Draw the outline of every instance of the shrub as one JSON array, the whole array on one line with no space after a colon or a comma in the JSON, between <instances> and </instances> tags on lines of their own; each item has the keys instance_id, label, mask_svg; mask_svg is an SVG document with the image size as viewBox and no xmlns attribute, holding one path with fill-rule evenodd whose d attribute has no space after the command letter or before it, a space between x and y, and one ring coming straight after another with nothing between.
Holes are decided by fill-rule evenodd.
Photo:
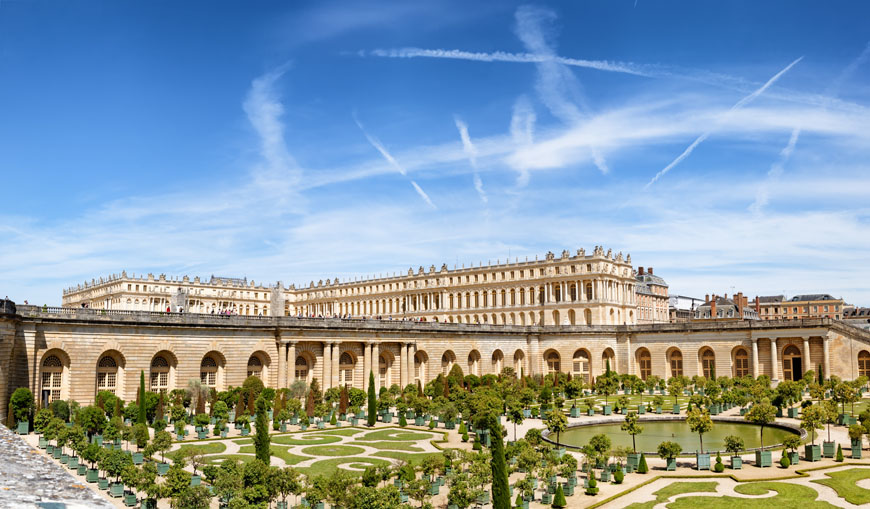
<instances>
[{"instance_id":1,"label":"shrub","mask_svg":"<svg viewBox=\"0 0 870 509\"><path fill-rule=\"evenodd\" d=\"M475 437L472 448L475 451L480 451L482 448L479 440Z\"/></svg>"},{"instance_id":2,"label":"shrub","mask_svg":"<svg viewBox=\"0 0 870 509\"><path fill-rule=\"evenodd\" d=\"M624 480L624 476L622 468L617 468L614 474L614 483L617 484L621 484Z\"/></svg>"},{"instance_id":3,"label":"shrub","mask_svg":"<svg viewBox=\"0 0 870 509\"><path fill-rule=\"evenodd\" d=\"M337 413L333 412L330 421L330 425L335 426L337 425L337 421L336 414ZM401 419L400 422L401 424Z\"/></svg>"},{"instance_id":4,"label":"shrub","mask_svg":"<svg viewBox=\"0 0 870 509\"><path fill-rule=\"evenodd\" d=\"M10 400L10 405L16 421L28 421L34 405L33 396L32 392L28 389L23 387L18 387L13 393Z\"/></svg>"},{"instance_id":5,"label":"shrub","mask_svg":"<svg viewBox=\"0 0 870 509\"><path fill-rule=\"evenodd\" d=\"M597 482L595 479L594 475L590 475L588 486L585 492L586 494L592 496L597 495L599 489L597 486Z\"/></svg>"},{"instance_id":6,"label":"shrub","mask_svg":"<svg viewBox=\"0 0 870 509\"><path fill-rule=\"evenodd\" d=\"M523 502L524 502L523 498L521 494L518 494L515 500L515 506L516 508L520 508L523 507Z\"/></svg>"},{"instance_id":7,"label":"shrub","mask_svg":"<svg viewBox=\"0 0 870 509\"><path fill-rule=\"evenodd\" d=\"M642 453L640 459L637 471L640 474L644 474L648 473L649 470L645 456L646 455Z\"/></svg>"},{"instance_id":8,"label":"shrub","mask_svg":"<svg viewBox=\"0 0 870 509\"><path fill-rule=\"evenodd\" d=\"M434 419L432 420L430 420L429 427L431 429L435 429L436 427L436 423Z\"/></svg>"},{"instance_id":9,"label":"shrub","mask_svg":"<svg viewBox=\"0 0 870 509\"><path fill-rule=\"evenodd\" d=\"M780 460L780 464L782 468L788 468L791 464L785 449L783 449L782 456Z\"/></svg>"},{"instance_id":10,"label":"shrub","mask_svg":"<svg viewBox=\"0 0 870 509\"><path fill-rule=\"evenodd\" d=\"M840 444L838 444L837 449L835 461L838 462L843 462L844 460L844 456L842 450L842 448Z\"/></svg>"},{"instance_id":11,"label":"shrub","mask_svg":"<svg viewBox=\"0 0 870 509\"><path fill-rule=\"evenodd\" d=\"M556 490L554 498L552 505L553 508L564 508L568 505L564 494L563 489L561 484L559 484Z\"/></svg>"},{"instance_id":12,"label":"shrub","mask_svg":"<svg viewBox=\"0 0 870 509\"><path fill-rule=\"evenodd\" d=\"M463 443L468 442L469 438L467 431L464 434L463 432L461 439Z\"/></svg>"},{"instance_id":13,"label":"shrub","mask_svg":"<svg viewBox=\"0 0 870 509\"><path fill-rule=\"evenodd\" d=\"M70 410L69 405L66 400L54 400L49 406L52 413L55 417L59 418L65 422L69 421L70 414Z\"/></svg>"},{"instance_id":14,"label":"shrub","mask_svg":"<svg viewBox=\"0 0 870 509\"><path fill-rule=\"evenodd\" d=\"M714 471L718 473L724 472L724 464L722 463L722 459L720 454L721 453L717 452L716 461L714 468Z\"/></svg>"},{"instance_id":15,"label":"shrub","mask_svg":"<svg viewBox=\"0 0 870 509\"><path fill-rule=\"evenodd\" d=\"M401 412L399 418L399 426L403 428L407 426L407 421L406 416L404 412Z\"/></svg>"}]
</instances>

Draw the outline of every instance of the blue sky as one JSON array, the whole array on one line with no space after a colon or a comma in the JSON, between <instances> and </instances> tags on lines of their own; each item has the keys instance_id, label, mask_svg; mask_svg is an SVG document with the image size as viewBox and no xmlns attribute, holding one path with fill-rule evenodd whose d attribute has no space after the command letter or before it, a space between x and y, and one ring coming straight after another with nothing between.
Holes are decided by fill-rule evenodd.
<instances>
[{"instance_id":1,"label":"blue sky","mask_svg":"<svg viewBox=\"0 0 870 509\"><path fill-rule=\"evenodd\" d=\"M303 284L326 277L355 278L444 263L460 266L602 245L631 254L634 264L653 267L678 294L733 293L760 294L828 292L860 305L870 305L870 173L870 4L863 2L812 2L578 1L529 4L506 2L48 2L0 0L0 171L4 190L0 204L0 293L22 302L58 304L64 287L114 272L244 276L258 281Z\"/></svg>"}]
</instances>

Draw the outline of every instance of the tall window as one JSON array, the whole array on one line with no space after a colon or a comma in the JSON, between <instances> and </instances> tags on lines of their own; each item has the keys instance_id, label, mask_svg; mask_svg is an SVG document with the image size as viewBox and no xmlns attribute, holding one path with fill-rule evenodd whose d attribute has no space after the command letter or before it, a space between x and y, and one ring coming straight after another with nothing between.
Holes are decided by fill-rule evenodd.
<instances>
[{"instance_id":1,"label":"tall window","mask_svg":"<svg viewBox=\"0 0 870 509\"><path fill-rule=\"evenodd\" d=\"M262 362L258 356L253 355L248 359L247 370L247 377L254 376L262 379L263 370L263 366Z\"/></svg>"},{"instance_id":2,"label":"tall window","mask_svg":"<svg viewBox=\"0 0 870 509\"><path fill-rule=\"evenodd\" d=\"M470 352L468 358L468 368L470 374L479 375L480 354L475 350Z\"/></svg>"},{"instance_id":3,"label":"tall window","mask_svg":"<svg viewBox=\"0 0 870 509\"><path fill-rule=\"evenodd\" d=\"M711 349L708 349L703 352L701 359L703 376L708 379L711 379L715 373L715 355Z\"/></svg>"},{"instance_id":4,"label":"tall window","mask_svg":"<svg viewBox=\"0 0 870 509\"><path fill-rule=\"evenodd\" d=\"M639 351L638 360L639 370L641 379L646 380L651 374L651 356L649 350L643 349L640 353Z\"/></svg>"},{"instance_id":5,"label":"tall window","mask_svg":"<svg viewBox=\"0 0 870 509\"><path fill-rule=\"evenodd\" d=\"M870 377L870 352L863 350L858 354L858 364L859 376L866 376Z\"/></svg>"},{"instance_id":6,"label":"tall window","mask_svg":"<svg viewBox=\"0 0 870 509\"><path fill-rule=\"evenodd\" d=\"M444 375L447 375L452 368L454 361L455 363L455 358L452 352L448 351L443 354L441 362L442 366L442 371Z\"/></svg>"},{"instance_id":7,"label":"tall window","mask_svg":"<svg viewBox=\"0 0 870 509\"><path fill-rule=\"evenodd\" d=\"M683 358L681 353L679 350L675 350L670 353L669 360L671 371L671 376L674 377L683 376Z\"/></svg>"},{"instance_id":8,"label":"tall window","mask_svg":"<svg viewBox=\"0 0 870 509\"><path fill-rule=\"evenodd\" d=\"M606 348L602 355L602 372L606 372L607 368L609 367L611 371L615 371L616 367L614 363L614 351L610 348Z\"/></svg>"},{"instance_id":9,"label":"tall window","mask_svg":"<svg viewBox=\"0 0 870 509\"><path fill-rule=\"evenodd\" d=\"M49 403L61 398L63 364L57 356L51 355L46 358L42 365L42 389L45 393L47 390Z\"/></svg>"},{"instance_id":10,"label":"tall window","mask_svg":"<svg viewBox=\"0 0 870 509\"><path fill-rule=\"evenodd\" d=\"M106 355L99 360L97 368L97 391L108 391L114 394L116 390L116 387L118 368L116 361L111 356Z\"/></svg>"},{"instance_id":11,"label":"tall window","mask_svg":"<svg viewBox=\"0 0 870 509\"><path fill-rule=\"evenodd\" d=\"M153 392L162 392L164 393L168 391L169 365L167 361L162 355L158 355L152 360L150 374L150 390Z\"/></svg>"},{"instance_id":12,"label":"tall window","mask_svg":"<svg viewBox=\"0 0 870 509\"><path fill-rule=\"evenodd\" d=\"M554 352L550 352L547 356L546 360L548 371L548 373L556 373L560 372L560 358L558 353Z\"/></svg>"},{"instance_id":13,"label":"tall window","mask_svg":"<svg viewBox=\"0 0 870 509\"><path fill-rule=\"evenodd\" d=\"M352 357L347 351L341 354L339 361L339 382L342 383L353 384L353 378L354 362Z\"/></svg>"},{"instance_id":14,"label":"tall window","mask_svg":"<svg viewBox=\"0 0 870 509\"><path fill-rule=\"evenodd\" d=\"M418 381L421 383L425 383L425 368L426 360L424 354L421 352L417 352L414 356L414 364L415 382Z\"/></svg>"},{"instance_id":15,"label":"tall window","mask_svg":"<svg viewBox=\"0 0 870 509\"><path fill-rule=\"evenodd\" d=\"M749 374L749 358L748 354L746 350L741 348L736 351L735 356L735 376L740 377L745 376Z\"/></svg>"},{"instance_id":16,"label":"tall window","mask_svg":"<svg viewBox=\"0 0 870 509\"><path fill-rule=\"evenodd\" d=\"M495 374L500 374L503 368L504 357L502 352L500 350L496 350L492 356L492 362L493 370Z\"/></svg>"},{"instance_id":17,"label":"tall window","mask_svg":"<svg viewBox=\"0 0 870 509\"><path fill-rule=\"evenodd\" d=\"M390 368L389 362L382 354L379 358L379 387L389 387L388 380L389 382Z\"/></svg>"},{"instance_id":18,"label":"tall window","mask_svg":"<svg viewBox=\"0 0 870 509\"><path fill-rule=\"evenodd\" d=\"M309 373L309 366L307 360L302 356L298 356L295 361L295 380L302 380L307 382Z\"/></svg>"},{"instance_id":19,"label":"tall window","mask_svg":"<svg viewBox=\"0 0 870 509\"><path fill-rule=\"evenodd\" d=\"M582 380L589 384L590 379L589 366L589 354L583 350L577 350L573 356L573 377L582 377Z\"/></svg>"},{"instance_id":20,"label":"tall window","mask_svg":"<svg viewBox=\"0 0 870 509\"><path fill-rule=\"evenodd\" d=\"M794 345L788 345L783 352L783 375L785 380L796 380L802 377L802 368L801 363L802 359L800 350Z\"/></svg>"},{"instance_id":21,"label":"tall window","mask_svg":"<svg viewBox=\"0 0 870 509\"><path fill-rule=\"evenodd\" d=\"M213 388L216 386L217 364L211 356L205 356L201 362L200 377L202 385L204 385Z\"/></svg>"}]
</instances>

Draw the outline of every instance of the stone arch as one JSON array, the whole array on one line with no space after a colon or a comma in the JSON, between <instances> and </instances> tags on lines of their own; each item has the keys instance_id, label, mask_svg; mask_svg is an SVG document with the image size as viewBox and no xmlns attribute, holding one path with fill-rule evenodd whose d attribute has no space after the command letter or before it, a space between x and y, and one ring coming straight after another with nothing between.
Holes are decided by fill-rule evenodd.
<instances>
[{"instance_id":1,"label":"stone arch","mask_svg":"<svg viewBox=\"0 0 870 509\"><path fill-rule=\"evenodd\" d=\"M681 350L676 347L672 347L667 350L666 354L669 372L670 377L683 376L684 372L683 356Z\"/></svg>"},{"instance_id":2,"label":"stone arch","mask_svg":"<svg viewBox=\"0 0 870 509\"><path fill-rule=\"evenodd\" d=\"M559 326L557 325L561 325L560 317L560 313L559 310L553 310L552 312L552 316L553 324Z\"/></svg>"},{"instance_id":3,"label":"stone arch","mask_svg":"<svg viewBox=\"0 0 870 509\"><path fill-rule=\"evenodd\" d=\"M499 375L502 371L504 367L504 354L500 349L496 349L492 354L491 358L492 372L494 374Z\"/></svg>"},{"instance_id":4,"label":"stone arch","mask_svg":"<svg viewBox=\"0 0 870 509\"><path fill-rule=\"evenodd\" d=\"M576 312L573 308L568 311L568 323L573 326L577 324L576 321Z\"/></svg>"},{"instance_id":5,"label":"stone arch","mask_svg":"<svg viewBox=\"0 0 870 509\"><path fill-rule=\"evenodd\" d=\"M472 374L480 377L480 367L481 357L479 352L475 348L469 352L467 360L468 370L468 374Z\"/></svg>"},{"instance_id":6,"label":"stone arch","mask_svg":"<svg viewBox=\"0 0 870 509\"><path fill-rule=\"evenodd\" d=\"M171 351L161 350L156 353L152 358L149 369L149 390L152 392L160 392L167 393L175 387L176 383L177 357Z\"/></svg>"},{"instance_id":7,"label":"stone arch","mask_svg":"<svg viewBox=\"0 0 870 509\"><path fill-rule=\"evenodd\" d=\"M200 365L200 380L203 386L213 388L218 391L222 390L225 376L225 372L226 360L223 354L215 350L211 350L202 357Z\"/></svg>"},{"instance_id":8,"label":"stone arch","mask_svg":"<svg viewBox=\"0 0 870 509\"><path fill-rule=\"evenodd\" d=\"M354 352L346 350L339 355L339 384L346 384L349 386L353 386L354 381L353 377L357 361L357 357Z\"/></svg>"},{"instance_id":9,"label":"stone arch","mask_svg":"<svg viewBox=\"0 0 870 509\"><path fill-rule=\"evenodd\" d=\"M866 376L870 377L870 353L866 350L861 350L858 354L857 361L858 359L858 376Z\"/></svg>"},{"instance_id":10,"label":"stone arch","mask_svg":"<svg viewBox=\"0 0 870 509\"><path fill-rule=\"evenodd\" d=\"M449 373L456 361L456 357L452 350L447 350L442 354L441 363L441 370L444 375L450 374Z\"/></svg>"},{"instance_id":11,"label":"stone arch","mask_svg":"<svg viewBox=\"0 0 870 509\"><path fill-rule=\"evenodd\" d=\"M303 380L306 384L310 384L313 378L316 359L312 353L307 351L301 351L296 355L296 359L294 361L294 380Z\"/></svg>"},{"instance_id":12,"label":"stone arch","mask_svg":"<svg viewBox=\"0 0 870 509\"><path fill-rule=\"evenodd\" d=\"M732 377L740 377L750 375L749 353L746 347L740 345L732 348Z\"/></svg>"},{"instance_id":13,"label":"stone arch","mask_svg":"<svg viewBox=\"0 0 870 509\"><path fill-rule=\"evenodd\" d=\"M118 350L110 349L102 352L98 357L96 367L95 394L101 391L108 391L116 395L122 399L127 399L125 396L124 387L126 360Z\"/></svg>"},{"instance_id":14,"label":"stone arch","mask_svg":"<svg viewBox=\"0 0 870 509\"><path fill-rule=\"evenodd\" d=\"M704 346L699 350L698 355L699 365L701 368L701 375L710 380L715 373L715 353L712 348L708 346Z\"/></svg>"},{"instance_id":15,"label":"stone arch","mask_svg":"<svg viewBox=\"0 0 870 509\"><path fill-rule=\"evenodd\" d=\"M646 380L652 373L652 368L651 355L648 349L643 347L636 349L635 355L638 369L638 374L642 380Z\"/></svg>"},{"instance_id":16,"label":"stone arch","mask_svg":"<svg viewBox=\"0 0 870 509\"><path fill-rule=\"evenodd\" d=\"M561 371L561 357L558 351L551 349L545 351L543 358L546 366L546 373L549 374L553 373L557 373Z\"/></svg>"},{"instance_id":17,"label":"stone arch","mask_svg":"<svg viewBox=\"0 0 870 509\"><path fill-rule=\"evenodd\" d=\"M268 354L261 350L253 352L249 357L247 365L247 376L256 376L262 380L267 387L269 384L269 370L270 358Z\"/></svg>"},{"instance_id":18,"label":"stone arch","mask_svg":"<svg viewBox=\"0 0 870 509\"><path fill-rule=\"evenodd\" d=\"M525 369L525 355L523 349L517 349L513 356L513 360L514 368L517 378L524 374Z\"/></svg>"},{"instance_id":19,"label":"stone arch","mask_svg":"<svg viewBox=\"0 0 870 509\"><path fill-rule=\"evenodd\" d=\"M393 383L394 375L394 371L393 367L395 363L395 357L391 351L383 349L379 353L379 358L378 362L379 368L379 375L378 380L379 386L389 388Z\"/></svg>"},{"instance_id":20,"label":"stone arch","mask_svg":"<svg viewBox=\"0 0 870 509\"><path fill-rule=\"evenodd\" d=\"M66 352L58 348L54 348L45 352L40 360L39 367L39 377L40 397L43 403L43 407L47 407L52 401L69 398L70 376L70 357Z\"/></svg>"},{"instance_id":21,"label":"stone arch","mask_svg":"<svg viewBox=\"0 0 870 509\"><path fill-rule=\"evenodd\" d=\"M591 364L590 362L591 356L588 350L582 348L576 350L573 355L572 364L572 377L579 378L587 384L591 384Z\"/></svg>"},{"instance_id":22,"label":"stone arch","mask_svg":"<svg viewBox=\"0 0 870 509\"><path fill-rule=\"evenodd\" d=\"M784 380L801 380L804 369L804 362L801 350L795 344L789 344L784 347L782 353L783 377Z\"/></svg>"},{"instance_id":23,"label":"stone arch","mask_svg":"<svg viewBox=\"0 0 870 509\"><path fill-rule=\"evenodd\" d=\"M585 309L584 312L585 325L589 326L592 325L592 313L590 309Z\"/></svg>"},{"instance_id":24,"label":"stone arch","mask_svg":"<svg viewBox=\"0 0 870 509\"><path fill-rule=\"evenodd\" d=\"M423 350L418 350L414 355L414 372L415 382L419 381L421 384L425 384L428 380L427 375L427 370L429 362L429 355Z\"/></svg>"},{"instance_id":25,"label":"stone arch","mask_svg":"<svg viewBox=\"0 0 870 509\"><path fill-rule=\"evenodd\" d=\"M607 346L602 353L601 364L602 373L605 373L608 365L608 360L611 371L616 371L615 360L615 355L613 349Z\"/></svg>"}]
</instances>

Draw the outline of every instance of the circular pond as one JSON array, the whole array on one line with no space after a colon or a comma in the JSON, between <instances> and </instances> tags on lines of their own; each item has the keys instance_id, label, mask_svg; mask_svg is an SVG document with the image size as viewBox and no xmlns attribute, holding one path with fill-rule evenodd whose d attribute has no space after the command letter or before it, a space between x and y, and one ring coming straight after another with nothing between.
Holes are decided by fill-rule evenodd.
<instances>
[{"instance_id":1,"label":"circular pond","mask_svg":"<svg viewBox=\"0 0 870 509\"><path fill-rule=\"evenodd\" d=\"M684 453L692 453L700 449L699 435L691 432L684 420L671 420L669 421L641 421L643 433L635 436L637 449L648 453L657 451L658 445L664 441L672 441L681 444ZM735 435L742 438L747 449L761 447L759 427L748 423L714 421L713 429L703 435L705 451L724 451L724 438L729 435ZM572 427L561 434L560 442L567 445L581 447L587 444L592 436L599 434L607 434L615 447L632 447L632 437L620 429L621 422ZM764 442L766 447L781 443L787 437L798 433L786 429L767 426L764 429ZM551 434L548 438L555 441L555 435Z\"/></svg>"}]
</instances>

